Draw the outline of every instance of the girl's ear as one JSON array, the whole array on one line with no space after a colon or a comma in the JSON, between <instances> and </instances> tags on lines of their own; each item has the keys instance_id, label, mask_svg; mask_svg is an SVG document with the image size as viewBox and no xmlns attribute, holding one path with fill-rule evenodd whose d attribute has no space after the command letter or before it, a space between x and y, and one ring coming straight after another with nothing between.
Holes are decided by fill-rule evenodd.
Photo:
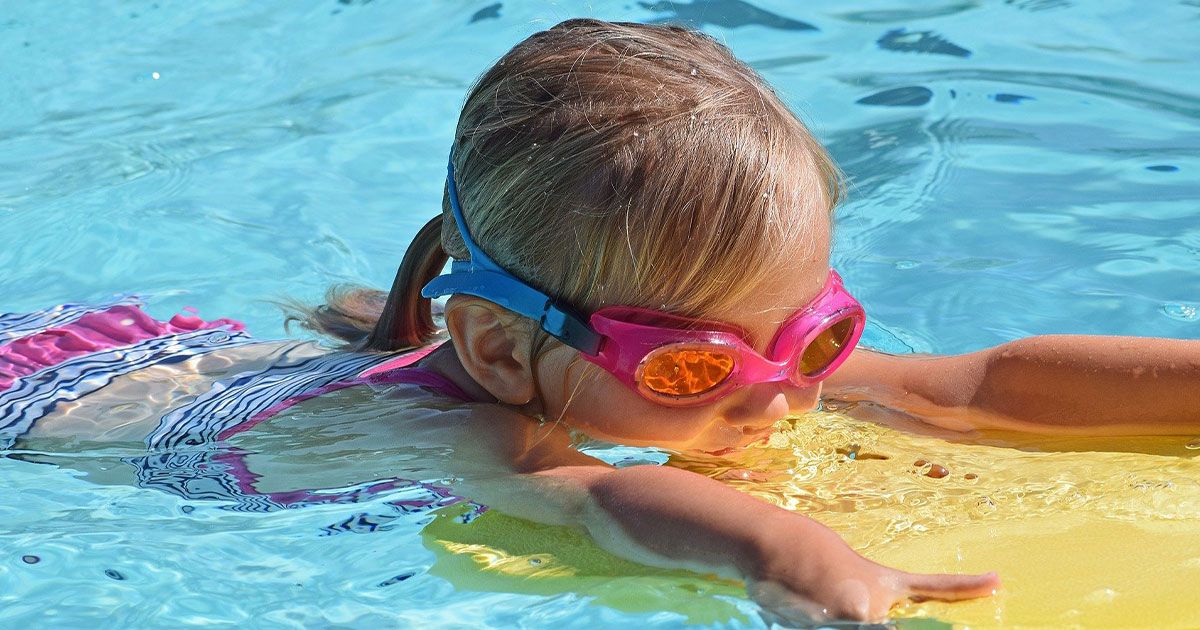
<instances>
[{"instance_id":1,"label":"girl's ear","mask_svg":"<svg viewBox=\"0 0 1200 630\"><path fill-rule=\"evenodd\" d=\"M531 337L527 323L518 316L488 301L468 296L456 295L447 303L445 320L461 365L471 377L499 401L516 406L528 404L536 394L532 372Z\"/></svg>"}]
</instances>

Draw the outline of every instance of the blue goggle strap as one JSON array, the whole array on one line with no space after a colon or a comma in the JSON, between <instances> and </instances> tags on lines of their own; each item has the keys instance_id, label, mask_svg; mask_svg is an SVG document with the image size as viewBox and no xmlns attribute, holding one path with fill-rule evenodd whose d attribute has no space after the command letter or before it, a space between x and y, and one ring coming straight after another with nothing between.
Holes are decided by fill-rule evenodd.
<instances>
[{"instance_id":1,"label":"blue goggle strap","mask_svg":"<svg viewBox=\"0 0 1200 630\"><path fill-rule=\"evenodd\" d=\"M454 294L465 294L485 299L511 311L538 321L544 331L568 345L591 356L597 355L603 338L570 309L559 305L550 297L519 279L501 267L482 250L470 235L458 198L454 175L452 153L447 170L447 184L450 203L456 224L470 255L470 259L465 261L455 260L451 265L451 272L434 278L421 291L422 296L429 299Z\"/></svg>"}]
</instances>

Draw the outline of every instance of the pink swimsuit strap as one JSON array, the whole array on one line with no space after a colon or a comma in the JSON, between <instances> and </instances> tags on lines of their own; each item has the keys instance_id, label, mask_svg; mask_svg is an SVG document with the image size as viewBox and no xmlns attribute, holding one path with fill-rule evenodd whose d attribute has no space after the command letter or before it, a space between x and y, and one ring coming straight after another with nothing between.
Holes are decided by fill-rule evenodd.
<instances>
[{"instance_id":1,"label":"pink swimsuit strap","mask_svg":"<svg viewBox=\"0 0 1200 630\"><path fill-rule=\"evenodd\" d=\"M413 365L419 360L430 354L443 344L436 344L400 356L375 366L360 373L354 382L375 385L404 384L413 384L429 388L440 394L467 402L471 402L472 398L450 379L432 370Z\"/></svg>"},{"instance_id":2,"label":"pink swimsuit strap","mask_svg":"<svg viewBox=\"0 0 1200 630\"><path fill-rule=\"evenodd\" d=\"M466 402L473 402L472 398L450 379L432 370L412 365L431 353L442 344L437 344L408 352L363 371L353 378L333 382L290 397L255 414L244 422L227 428L219 434L218 438L224 440L234 435L245 431L274 416L300 403L338 390L361 385L413 384L431 389L440 394Z\"/></svg>"},{"instance_id":3,"label":"pink swimsuit strap","mask_svg":"<svg viewBox=\"0 0 1200 630\"><path fill-rule=\"evenodd\" d=\"M466 402L472 402L472 398L463 391L459 386L444 375L427 368L413 366L396 368L381 372L376 372L368 376L361 378L368 383L377 385L390 384L412 384L429 388L440 394Z\"/></svg>"}]
</instances>

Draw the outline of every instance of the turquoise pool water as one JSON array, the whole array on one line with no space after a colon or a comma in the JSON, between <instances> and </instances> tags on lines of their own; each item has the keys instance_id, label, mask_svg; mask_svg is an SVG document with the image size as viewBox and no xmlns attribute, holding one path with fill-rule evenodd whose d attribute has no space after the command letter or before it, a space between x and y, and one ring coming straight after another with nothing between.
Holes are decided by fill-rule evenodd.
<instances>
[{"instance_id":1,"label":"turquoise pool water","mask_svg":"<svg viewBox=\"0 0 1200 630\"><path fill-rule=\"evenodd\" d=\"M850 202L840 209L834 261L869 311L892 335L876 330L877 342L924 351L965 351L1027 334L1066 332L1200 337L1200 82L1197 3L1076 3L1063 0L892 2L696 0L692 2L401 2L397 0L330 0L314 2L121 3L113 6L12 4L0 20L0 313L133 291L150 296L150 312L163 317L188 304L209 317L236 316L258 337L282 337L281 316L266 300L286 295L315 300L332 281L387 285L413 232L438 210L445 154L461 100L473 79L518 39L567 17L687 21L717 36L772 81L824 141L851 178ZM397 518L374 535L324 535L329 525L379 505L322 507L263 515L241 514L145 490L92 484L70 469L2 458L0 464L0 620L5 626L45 619L62 626L168 625L214 622L277 625L468 624L591 627L597 624L679 625L678 614L625 614L573 594L466 593L426 571L434 559L418 538L424 516ZM757 624L751 603L734 601L748 616L732 625Z\"/></svg>"}]
</instances>

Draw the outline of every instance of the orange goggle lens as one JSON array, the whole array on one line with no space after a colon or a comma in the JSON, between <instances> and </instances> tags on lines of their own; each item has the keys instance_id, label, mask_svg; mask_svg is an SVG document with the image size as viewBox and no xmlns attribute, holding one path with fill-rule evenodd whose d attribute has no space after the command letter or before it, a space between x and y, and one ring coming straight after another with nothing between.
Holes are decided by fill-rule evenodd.
<instances>
[{"instance_id":1,"label":"orange goggle lens","mask_svg":"<svg viewBox=\"0 0 1200 630\"><path fill-rule=\"evenodd\" d=\"M802 376L809 377L817 375L830 366L845 350L854 329L854 320L848 317L835 323L820 333L803 351L801 355L798 370Z\"/></svg>"},{"instance_id":2,"label":"orange goggle lens","mask_svg":"<svg viewBox=\"0 0 1200 630\"><path fill-rule=\"evenodd\" d=\"M655 393L675 397L695 396L710 391L719 386L733 373L735 365L734 357L730 353L714 349L678 349L662 351L648 358L642 366L640 380L643 387Z\"/></svg>"}]
</instances>

